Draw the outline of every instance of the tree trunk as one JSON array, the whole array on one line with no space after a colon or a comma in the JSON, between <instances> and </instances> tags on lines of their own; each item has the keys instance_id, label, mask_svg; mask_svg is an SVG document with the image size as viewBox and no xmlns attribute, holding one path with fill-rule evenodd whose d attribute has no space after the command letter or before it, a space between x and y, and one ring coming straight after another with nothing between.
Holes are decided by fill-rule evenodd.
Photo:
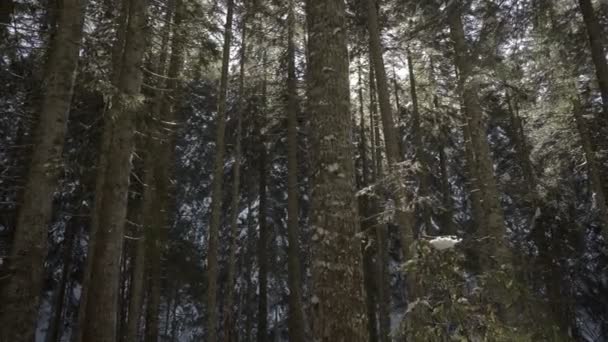
<instances>
[{"instance_id":1,"label":"tree trunk","mask_svg":"<svg viewBox=\"0 0 608 342\"><path fill-rule=\"evenodd\" d=\"M592 58L595 68L599 87L602 99L604 116L602 122L608 120L608 64L606 58L605 50L603 44L604 35L594 11L593 5L591 0L578 0L581 12L582 13L589 40Z\"/></svg>"},{"instance_id":2,"label":"tree trunk","mask_svg":"<svg viewBox=\"0 0 608 342\"><path fill-rule=\"evenodd\" d=\"M308 42L310 57L310 81L309 85L313 158L312 163L312 191L311 224L313 228L312 247L312 281L314 285L312 299L312 322L313 338L318 342L367 341L367 323L363 287L362 260L359 234L359 219L355 194L353 153L350 139L351 131L351 121L349 107L349 71L345 21L346 17L344 0L309 0L307 4L308 25L311 38Z\"/></svg>"},{"instance_id":3,"label":"tree trunk","mask_svg":"<svg viewBox=\"0 0 608 342\"><path fill-rule=\"evenodd\" d=\"M160 132L155 132L153 128L154 122L159 116L164 94L157 90L154 105L150 110L153 117L148 124L146 142L146 153L144 157L144 170L145 174L142 207L138 220L144 228L140 235L140 239L136 242L133 266L126 336L126 342L137 342L145 294L146 275L159 279L157 275L151 276L150 262L158 262L158 260L147 260L151 249L155 249L156 241L147 241L154 238L154 227L157 223L159 211L163 209L159 205L159 199L166 194L159 193L155 183L156 179L155 169L167 161L159 160L158 139L161 139ZM164 18L166 23L162 31L161 46L166 47L169 41L169 34L171 30L171 22L175 8L179 6L180 0L170 1L169 6ZM154 70L156 74L164 75L168 51L165 47L161 52ZM179 19L177 14L173 25L175 32L174 37L179 37ZM154 306L149 303L147 307L149 311ZM146 332L152 331L147 323Z\"/></svg>"},{"instance_id":4,"label":"tree trunk","mask_svg":"<svg viewBox=\"0 0 608 342\"><path fill-rule=\"evenodd\" d=\"M8 268L8 277L2 280L0 298L2 306L0 313L0 326L4 327L0 335L1 341L30 341L34 339L40 294L44 280L44 263L47 252L48 225L52 215L53 195L57 185L57 178L62 167L62 155L78 60L84 15L83 0L65 0L58 12L58 26L50 44L47 67L45 71L44 91L29 172L23 195L23 201L19 211Z\"/></svg>"},{"instance_id":5,"label":"tree trunk","mask_svg":"<svg viewBox=\"0 0 608 342\"><path fill-rule=\"evenodd\" d=\"M376 309L377 302L375 285L376 283L376 269L374 261L375 251L374 247L376 239L373 233L374 226L374 221L370 210L371 201L374 199L364 194L359 197L359 208L361 225L361 229L364 234L364 238L361 245L363 258L363 265L364 283L366 298L366 305L368 321L368 338L369 342L378 342L378 333ZM362 73L361 63L358 64L358 89L359 111L359 131L360 139L358 143L359 149L360 164L362 171L359 188L363 189L368 186L371 180L368 163L367 152L367 133L365 121Z\"/></svg>"},{"instance_id":6,"label":"tree trunk","mask_svg":"<svg viewBox=\"0 0 608 342\"><path fill-rule=\"evenodd\" d=\"M420 165L420 171L418 172L419 184L419 198L423 199L421 205L419 202L419 206L422 212L424 226L419 230L425 232L432 228L431 219L431 206L429 197L430 195L429 189L430 185L429 174L429 159L426 154L426 150L423 144L421 123L420 122L420 116L415 76L414 72L413 61L409 47L407 50L407 60L410 85L410 91L412 103L412 114L413 136L413 141L415 145L416 155L416 160Z\"/></svg>"},{"instance_id":7,"label":"tree trunk","mask_svg":"<svg viewBox=\"0 0 608 342\"><path fill-rule=\"evenodd\" d=\"M483 272L496 271L502 268L517 282L516 273L509 268L513 265L512 256L506 241L506 228L497 183L494 177L493 163L488 142L486 136L486 127L483 116L483 111L479 101L478 94L480 90L479 82L473 73L473 60L470 56L461 17L461 9L459 4L453 4L447 11L451 38L454 44L455 52L455 60L459 73L459 90L463 104L463 111L468 121L468 125L472 147L475 152L476 165L478 178L476 184L480 194L482 214L485 218L483 225L478 225L476 246L476 251L480 257L480 265ZM505 301L502 297L504 284L494 284L487 291L491 299L495 304L498 316L505 324L517 326L528 313L519 311L521 304L508 306L501 304ZM465 131L465 139L468 138Z\"/></svg>"},{"instance_id":8,"label":"tree trunk","mask_svg":"<svg viewBox=\"0 0 608 342\"><path fill-rule=\"evenodd\" d=\"M97 238L99 229L102 200L104 194L105 178L105 174L108 162L110 145L112 136L110 112L111 107L116 94L112 94L111 98L106 101L102 116L103 124L101 141L99 145L99 159L96 166L95 195L94 207L92 213L87 250L86 264L82 281L82 291L79 299L78 314L78 323L71 338L73 342L81 342L83 338L89 292L89 287L93 264ZM111 48L112 68L110 77L112 85L117 89L119 87L124 49L127 31L127 18L129 14L130 1L125 0L121 0L121 9L118 16L115 18L117 23L116 34L116 38Z\"/></svg>"},{"instance_id":9,"label":"tree trunk","mask_svg":"<svg viewBox=\"0 0 608 342\"><path fill-rule=\"evenodd\" d=\"M288 237L288 267L289 305L289 340L296 342L302 342L306 341L305 330L305 321L301 293L302 286L300 264L299 237L299 194L298 171L298 159L297 155L298 147L298 101L295 56L295 27L294 0L290 0L288 12L288 30L287 53L288 62L287 75L287 89L288 95L287 112L288 176L288 219L287 223Z\"/></svg>"},{"instance_id":10,"label":"tree trunk","mask_svg":"<svg viewBox=\"0 0 608 342\"><path fill-rule=\"evenodd\" d=\"M587 168L590 182L590 188L594 197L593 201L597 208L601 219L604 223L604 227L600 230L605 242L608 241L608 208L601 178L599 168L591 141L590 135L582 114L582 107L578 99L573 99L573 111L575 122L581 141L581 143L587 164Z\"/></svg>"},{"instance_id":11,"label":"tree trunk","mask_svg":"<svg viewBox=\"0 0 608 342\"><path fill-rule=\"evenodd\" d=\"M118 303L118 286L120 275L120 261L123 245L124 226L126 217L129 180L132 167L131 158L134 146L135 116L139 110L141 100L142 66L146 43L146 28L147 0L130 0L123 55L117 85L119 96L111 107L109 114L111 120L106 121L107 139L104 154L100 158L100 165L105 168L98 174L98 183L104 183L96 197L94 220L98 220L97 229L93 229L95 242L91 242L93 250L88 258L92 258L89 276L84 285L88 292L84 299L84 316L82 320L82 341L113 341L116 337L117 322L116 315Z\"/></svg>"},{"instance_id":12,"label":"tree trunk","mask_svg":"<svg viewBox=\"0 0 608 342\"><path fill-rule=\"evenodd\" d=\"M258 284L259 288L258 307L258 317L257 342L267 342L268 332L268 271L269 267L268 262L269 236L267 221L267 193L266 189L267 185L267 153L263 131L263 124L265 120L266 110L267 82L266 77L266 71L264 68L264 79L262 83L262 102L261 117L257 118L256 123L256 132L258 139L257 145L258 151L259 193L259 212L258 217L259 233L259 237L257 249L259 272L259 280ZM263 64L265 67L267 60L266 53L264 53Z\"/></svg>"},{"instance_id":13,"label":"tree trunk","mask_svg":"<svg viewBox=\"0 0 608 342\"><path fill-rule=\"evenodd\" d=\"M247 47L246 43L247 25L248 14L246 12L243 17L242 28L242 43L241 47L239 85L238 92L239 100L237 112L237 132L234 155L235 161L233 167L232 204L232 209L230 221L231 226L230 231L230 242L227 289L227 298L225 306L224 341L231 342L237 338L233 313L236 266L236 254L238 234L238 218L240 199L241 166L242 150L242 117L245 110L245 102L244 87L246 56L246 51Z\"/></svg>"},{"instance_id":14,"label":"tree trunk","mask_svg":"<svg viewBox=\"0 0 608 342\"><path fill-rule=\"evenodd\" d=\"M49 321L49 329L47 332L47 342L60 342L62 336L63 314L65 306L65 299L68 291L67 284L69 280L69 276L72 266L74 243L76 239L76 232L82 222L81 217L72 217L66 227L64 240L63 243L64 247L63 264L62 272L60 278L57 288L57 293L53 307L54 311L50 320Z\"/></svg>"},{"instance_id":15,"label":"tree trunk","mask_svg":"<svg viewBox=\"0 0 608 342\"><path fill-rule=\"evenodd\" d=\"M395 214L397 224L400 226L400 237L403 257L405 261L410 258L410 246L413 241L413 215L409 210L407 204L408 197L405 187L400 180L399 172L397 164L403 161L403 157L400 152L399 142L390 103L388 85L388 81L384 67L383 52L380 39L380 31L376 4L376 0L366 0L367 6L367 20L370 44L370 53L375 75L383 129L386 152L390 172L395 178L397 191L394 196L396 213Z\"/></svg>"},{"instance_id":16,"label":"tree trunk","mask_svg":"<svg viewBox=\"0 0 608 342\"><path fill-rule=\"evenodd\" d=\"M207 257L208 275L207 304L207 340L212 341L217 341L217 286L218 250L219 228L221 219L222 203L223 174L225 147L225 126L226 102L228 82L228 71L230 60L230 52L232 36L232 27L234 4L234 0L228 0L228 5L226 17L226 22L224 30L224 41L219 94L217 118L216 152L214 164L212 195L211 221L209 228L209 248Z\"/></svg>"},{"instance_id":17,"label":"tree trunk","mask_svg":"<svg viewBox=\"0 0 608 342\"><path fill-rule=\"evenodd\" d=\"M380 136L379 116L377 102L376 80L373 66L370 62L369 81L370 114L371 127L369 128L372 132L372 163L374 168L373 170L374 178L378 181L383 178L383 161L382 150L384 149L383 142Z\"/></svg>"}]
</instances>

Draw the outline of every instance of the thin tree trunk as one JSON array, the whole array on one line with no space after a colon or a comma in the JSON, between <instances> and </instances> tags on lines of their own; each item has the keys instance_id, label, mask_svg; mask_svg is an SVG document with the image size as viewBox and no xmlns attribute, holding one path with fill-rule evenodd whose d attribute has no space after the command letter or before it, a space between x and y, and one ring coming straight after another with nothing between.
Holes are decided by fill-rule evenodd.
<instances>
[{"instance_id":1,"label":"thin tree trunk","mask_svg":"<svg viewBox=\"0 0 608 342\"><path fill-rule=\"evenodd\" d=\"M44 280L44 262L47 252L47 242L48 224L51 219L53 197L57 184L57 178L62 167L62 156L79 54L84 14L83 0L65 0L58 12L58 26L50 44L44 82L44 93L39 115L39 120L29 172L23 195L23 201L19 211L8 268L9 277L3 280L0 296L1 307L0 312L0 324L3 328L0 337L1 341L30 341L34 339L40 294Z\"/></svg>"},{"instance_id":2,"label":"thin tree trunk","mask_svg":"<svg viewBox=\"0 0 608 342\"><path fill-rule=\"evenodd\" d=\"M231 42L232 38L232 27L234 4L234 0L228 0L228 5L226 17L226 22L224 30L224 41L220 83L217 118L216 153L214 163L212 195L211 221L209 228L209 247L207 258L208 273L207 306L207 340L212 341L217 341L217 286L218 250L219 228L221 219L222 203L223 174L225 147L225 125L226 103Z\"/></svg>"},{"instance_id":3,"label":"thin tree trunk","mask_svg":"<svg viewBox=\"0 0 608 342\"><path fill-rule=\"evenodd\" d=\"M298 159L297 155L298 147L298 110L297 85L295 59L295 9L294 0L290 0L288 12L288 30L287 53L288 64L287 77L287 90L288 94L287 113L288 175L288 219L287 223L288 237L288 267L289 305L289 340L296 342L302 342L306 341L305 330L305 320L301 294L300 290L302 286L300 266L299 235L299 194L298 171Z\"/></svg>"},{"instance_id":4,"label":"thin tree trunk","mask_svg":"<svg viewBox=\"0 0 608 342\"><path fill-rule=\"evenodd\" d=\"M595 68L602 99L604 116L603 121L608 120L608 65L604 48L603 43L604 36L594 10L593 5L591 0L578 0L581 12L582 13L589 40L592 58Z\"/></svg>"},{"instance_id":5,"label":"thin tree trunk","mask_svg":"<svg viewBox=\"0 0 608 342\"><path fill-rule=\"evenodd\" d=\"M258 307L258 317L257 342L267 342L268 332L268 254L269 235L267 221L267 193L266 189L267 185L267 153L263 131L263 125L266 113L266 103L267 89L266 70L264 69L264 78L262 84L262 104L261 117L257 119L256 125L257 125L256 133L258 138L258 155L259 189L259 212L258 216L259 232L259 237L257 249L259 272L259 280L258 284L259 288ZM266 53L264 53L263 64L265 67L267 60Z\"/></svg>"},{"instance_id":6,"label":"thin tree trunk","mask_svg":"<svg viewBox=\"0 0 608 342\"><path fill-rule=\"evenodd\" d=\"M431 209L429 201L430 192L429 191L430 184L429 175L429 163L422 137L423 136L420 120L420 116L417 91L416 80L414 72L413 61L409 47L407 50L407 60L410 85L410 92L412 103L412 114L413 136L413 141L415 145L416 155L417 162L421 165L418 175L420 184L419 197L423 199L421 207L424 225L420 230L424 232L432 228L431 219Z\"/></svg>"},{"instance_id":7,"label":"thin tree trunk","mask_svg":"<svg viewBox=\"0 0 608 342\"><path fill-rule=\"evenodd\" d=\"M369 81L370 113L371 126L373 142L372 156L374 171L374 178L378 181L383 178L383 157L382 152L384 148L384 145L380 135L379 117L377 101L376 81L374 69L373 65L370 62Z\"/></svg>"},{"instance_id":8,"label":"thin tree trunk","mask_svg":"<svg viewBox=\"0 0 608 342\"><path fill-rule=\"evenodd\" d=\"M314 285L312 299L312 326L314 340L320 342L367 341L368 329L364 299L361 241L357 235L360 227L355 190L353 154L350 138L351 132L348 53L346 41L346 16L344 0L310 0L307 4L307 16L311 39L308 43L310 55L310 81L309 85L313 155L311 224L313 228L312 247L312 281Z\"/></svg>"},{"instance_id":9,"label":"thin tree trunk","mask_svg":"<svg viewBox=\"0 0 608 342\"><path fill-rule=\"evenodd\" d=\"M131 284L129 310L126 335L126 342L137 342L145 294L146 274L146 269L150 270L149 263L147 259L149 241L151 237L152 225L156 224L157 215L160 209L158 203L160 196L165 196L157 191L155 184L155 165L164 161L158 160L157 142L159 138L152 129L147 129L146 146L147 150L144 161L144 170L145 174L144 181L145 186L143 192L142 206L138 222L142 223L143 230L138 241L136 241ZM161 46L165 47L168 45L174 8L180 0L170 1L169 6L164 18L166 23L163 29L161 40ZM167 48L163 48L154 69L155 73L161 75L165 75L165 66L168 53ZM163 94L157 90L154 105L150 110L153 116L149 125L153 126L153 121L158 117L162 102ZM175 26L177 30L179 24L176 17ZM153 305L147 305L148 309ZM150 327L146 326L146 332Z\"/></svg>"},{"instance_id":10,"label":"thin tree trunk","mask_svg":"<svg viewBox=\"0 0 608 342\"><path fill-rule=\"evenodd\" d=\"M51 319L49 321L49 329L47 333L47 342L60 342L62 336L63 314L65 306L65 298L68 290L67 285L69 278L69 274L72 267L74 243L76 239L76 232L82 222L81 223L80 217L72 217L66 227L64 241L63 268L57 288L57 293L54 305L54 312Z\"/></svg>"},{"instance_id":11,"label":"thin tree trunk","mask_svg":"<svg viewBox=\"0 0 608 342\"><path fill-rule=\"evenodd\" d=\"M235 280L236 268L236 255L238 232L238 218L240 198L241 167L242 149L242 117L245 110L244 81L245 77L247 26L248 13L243 16L242 29L242 40L240 62L239 89L238 87L239 104L237 112L237 132L234 156L235 160L233 168L232 203L232 209L230 221L231 226L230 231L230 246L229 257L227 291L227 298L225 307L224 340L228 342L235 340L236 338L235 324L233 314Z\"/></svg>"},{"instance_id":12,"label":"thin tree trunk","mask_svg":"<svg viewBox=\"0 0 608 342\"><path fill-rule=\"evenodd\" d=\"M413 241L413 216L408 208L407 202L408 198L406 190L403 184L398 179L400 178L397 164L403 160L403 156L401 155L389 97L388 84L383 58L383 52L380 39L380 31L376 4L376 0L366 0L367 6L367 20L370 44L370 53L374 68L384 136L385 145L388 163L391 173L395 175L397 189L394 196L396 213L395 214L397 224L400 226L400 237L403 257L406 260L410 258L410 246Z\"/></svg>"},{"instance_id":13,"label":"thin tree trunk","mask_svg":"<svg viewBox=\"0 0 608 342\"><path fill-rule=\"evenodd\" d=\"M135 122L134 118L139 109L140 93L142 82L142 66L146 42L146 27L147 5L146 0L129 0L129 18L126 28L125 42L117 89L120 95L112 106L109 113L112 120L107 120L106 130L108 139L104 156L100 157L100 163L104 168L98 176L98 181L104 185L96 195L96 200L99 204L95 206L94 220L98 220L97 229L92 246L94 250L89 257L92 258L90 276L84 285L88 292L84 299L84 316L82 320L82 340L87 342L104 341L111 341L116 338L117 323L118 289L120 274L120 259L122 254L124 229L127 207L127 197L129 186L129 179L132 167L131 160L134 144Z\"/></svg>"},{"instance_id":14,"label":"thin tree trunk","mask_svg":"<svg viewBox=\"0 0 608 342\"><path fill-rule=\"evenodd\" d=\"M578 99L573 99L573 111L575 122L581 141L581 143L587 164L587 168L590 181L590 188L593 194L594 199L593 201L597 208L601 218L605 225L601 231L604 241L608 241L608 207L606 203L606 196L600 174L599 168L591 142L590 134L582 114L582 107Z\"/></svg>"},{"instance_id":15,"label":"thin tree trunk","mask_svg":"<svg viewBox=\"0 0 608 342\"><path fill-rule=\"evenodd\" d=\"M364 284L366 296L366 303L368 322L368 340L371 342L378 342L378 336L376 306L376 295L375 282L376 276L374 258L375 253L374 246L376 240L373 233L373 220L371 216L369 208L372 198L364 194L359 197L359 207L361 222L361 229L364 234L364 238L361 245L363 258L363 262ZM367 134L365 120L363 90L362 69L359 61L358 70L358 89L359 111L359 130L360 134L359 147L359 154L361 162L362 175L359 188L364 188L368 186L370 182L369 168L367 154Z\"/></svg>"}]
</instances>

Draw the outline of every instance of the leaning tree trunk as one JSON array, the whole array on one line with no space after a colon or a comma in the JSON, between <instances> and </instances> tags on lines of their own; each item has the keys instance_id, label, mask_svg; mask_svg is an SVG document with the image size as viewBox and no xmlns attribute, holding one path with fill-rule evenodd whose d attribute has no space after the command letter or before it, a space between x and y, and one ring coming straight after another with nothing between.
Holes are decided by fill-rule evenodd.
<instances>
[{"instance_id":1,"label":"leaning tree trunk","mask_svg":"<svg viewBox=\"0 0 608 342\"><path fill-rule=\"evenodd\" d=\"M223 172L224 165L225 143L225 128L226 124L225 120L227 91L228 83L228 71L230 60L230 53L232 34L232 27L234 4L234 0L228 0L228 4L224 34L223 54L221 72L217 118L216 153L214 163L212 194L211 222L209 228L209 247L207 258L208 273L207 306L207 340L212 341L217 341L217 280L219 227L221 218L222 204Z\"/></svg>"},{"instance_id":2,"label":"leaning tree trunk","mask_svg":"<svg viewBox=\"0 0 608 342\"><path fill-rule=\"evenodd\" d=\"M113 341L116 337L117 324L118 288L120 273L120 260L122 253L124 229L126 217L129 180L132 167L131 158L134 146L135 118L141 103L142 65L146 42L146 32L147 0L129 0L128 22L126 26L125 44L117 85L118 95L108 114L111 119L106 121L107 139L100 160L104 169L99 171L98 180L103 179L103 185L96 194L96 201L94 217L98 220L92 248L89 276L85 280L86 295L83 302L82 335L82 341Z\"/></svg>"},{"instance_id":3,"label":"leaning tree trunk","mask_svg":"<svg viewBox=\"0 0 608 342\"><path fill-rule=\"evenodd\" d=\"M287 153L288 169L288 219L287 223L288 237L288 261L289 311L289 341L302 342L306 341L305 330L305 320L300 288L302 287L300 265L299 238L299 194L298 171L298 159L297 155L298 147L298 108L295 54L296 49L294 40L295 28L294 0L290 0L288 12L288 30L287 53L288 62L287 75L287 90L288 94L287 113L287 137L288 149Z\"/></svg>"},{"instance_id":4,"label":"leaning tree trunk","mask_svg":"<svg viewBox=\"0 0 608 342\"><path fill-rule=\"evenodd\" d=\"M345 21L346 17L344 0L310 0L307 4L307 15L310 38L308 42L310 56L309 83L313 159L312 164L312 191L311 224L313 228L312 247L312 276L314 285L312 299L312 324L313 338L318 342L341 341L367 341L367 323L363 288L362 259L360 246L358 213L355 192L353 153L350 139L351 127L349 96L349 68Z\"/></svg>"},{"instance_id":5,"label":"leaning tree trunk","mask_svg":"<svg viewBox=\"0 0 608 342\"><path fill-rule=\"evenodd\" d=\"M84 2L80 0L65 0L58 10L57 28L50 43L47 67L43 87L44 91L35 138L33 153L29 168L29 172L23 195L23 201L19 211L9 263L9 277L2 280L0 298L2 305L0 311L1 341L30 341L34 339L40 294L44 280L44 263L47 252L47 242L48 226L52 216L53 195L57 185L57 179L62 166L62 156L80 48L84 15Z\"/></svg>"},{"instance_id":6,"label":"leaning tree trunk","mask_svg":"<svg viewBox=\"0 0 608 342\"><path fill-rule=\"evenodd\" d=\"M604 117L602 121L608 120L608 64L606 58L605 50L603 45L604 35L601 27L595 14L594 8L591 0L578 0L581 12L582 13L589 39L591 53L601 94L603 106Z\"/></svg>"}]
</instances>

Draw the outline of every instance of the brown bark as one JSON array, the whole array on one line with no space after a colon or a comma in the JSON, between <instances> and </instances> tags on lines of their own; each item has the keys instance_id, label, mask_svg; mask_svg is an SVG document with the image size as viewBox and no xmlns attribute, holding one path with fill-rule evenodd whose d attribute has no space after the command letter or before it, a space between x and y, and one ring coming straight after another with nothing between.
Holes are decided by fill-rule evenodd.
<instances>
[{"instance_id":1,"label":"brown bark","mask_svg":"<svg viewBox=\"0 0 608 342\"><path fill-rule=\"evenodd\" d=\"M299 112L298 101L295 56L295 27L294 0L290 0L288 13L287 70L287 85L288 99L287 108L288 180L288 219L287 223L288 247L288 261L289 313L288 321L290 341L301 342L306 341L305 330L305 320L301 294L300 290L302 286L300 264L299 237L299 194L298 171L298 121L297 117Z\"/></svg>"},{"instance_id":2,"label":"brown bark","mask_svg":"<svg viewBox=\"0 0 608 342\"><path fill-rule=\"evenodd\" d=\"M3 328L0 337L1 341L30 341L34 339L40 294L44 279L44 262L47 252L47 240L48 226L52 213L53 194L57 185L57 178L62 167L62 155L78 60L84 15L83 0L66 0L58 10L58 26L50 44L47 67L43 86L44 91L35 138L32 158L29 167L29 172L17 221L11 253L9 258L8 277L3 280L0 296L1 307L0 312L0 324Z\"/></svg>"},{"instance_id":3,"label":"brown bark","mask_svg":"<svg viewBox=\"0 0 608 342\"><path fill-rule=\"evenodd\" d=\"M346 18L344 1L338 0L309 0L307 4L307 15L310 38L308 44L310 54L309 83L312 142L312 193L311 224L313 228L312 247L312 280L314 285L312 299L312 324L313 338L318 342L367 341L367 323L363 287L362 260L359 234L359 219L355 194L353 154L350 138L351 126L349 95L349 72L345 22Z\"/></svg>"},{"instance_id":4,"label":"brown bark","mask_svg":"<svg viewBox=\"0 0 608 342\"><path fill-rule=\"evenodd\" d=\"M226 22L224 30L224 40L220 83L217 118L216 153L214 163L212 194L211 222L209 228L209 246L207 258L208 276L207 302L207 340L212 341L217 341L217 285L218 249L219 229L221 217L222 205L223 172L225 148L225 127L226 101L228 82L228 71L230 59L230 52L232 36L232 27L234 4L234 0L228 0L228 5L226 17Z\"/></svg>"},{"instance_id":5,"label":"brown bark","mask_svg":"<svg viewBox=\"0 0 608 342\"><path fill-rule=\"evenodd\" d=\"M245 106L244 81L245 77L247 26L248 13L245 13L243 19L242 26L242 40L240 62L239 89L238 87L239 104L237 111L237 133L235 145L233 172L232 199L232 209L230 221L230 242L227 289L227 299L225 304L224 341L231 341L236 340L234 316L233 311L236 265L236 255L238 232L238 218L240 198L241 167L242 149L242 118Z\"/></svg>"},{"instance_id":6,"label":"brown bark","mask_svg":"<svg viewBox=\"0 0 608 342\"><path fill-rule=\"evenodd\" d=\"M82 323L82 341L113 341L117 335L118 286L120 275L120 261L123 245L124 226L126 217L130 172L132 168L131 160L134 144L135 116L139 109L142 80L142 65L146 41L145 25L146 27L147 4L146 0L130 0L123 55L117 84L118 95L108 114L112 120L107 120L105 129L107 134L103 154L100 158L100 165L105 168L98 173L98 184L103 183L96 196L96 201L93 225L98 225L93 231L95 241L91 243L92 250L89 256L91 259L89 275L84 284L87 292L81 305L85 305Z\"/></svg>"},{"instance_id":7,"label":"brown bark","mask_svg":"<svg viewBox=\"0 0 608 342\"><path fill-rule=\"evenodd\" d=\"M594 10L593 5L591 0L578 0L581 12L582 13L589 40L592 58L595 68L599 87L602 99L604 116L602 122L608 120L608 64L606 58L605 50L603 44L603 40L604 36Z\"/></svg>"}]
</instances>

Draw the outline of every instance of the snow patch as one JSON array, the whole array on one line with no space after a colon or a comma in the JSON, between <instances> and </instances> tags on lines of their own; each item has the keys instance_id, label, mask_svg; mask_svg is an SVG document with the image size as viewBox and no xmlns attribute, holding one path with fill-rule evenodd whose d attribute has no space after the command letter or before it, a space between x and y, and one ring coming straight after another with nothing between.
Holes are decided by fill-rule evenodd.
<instances>
[{"instance_id":1,"label":"snow patch","mask_svg":"<svg viewBox=\"0 0 608 342\"><path fill-rule=\"evenodd\" d=\"M428 242L432 245L432 246L438 250L443 250L453 248L454 246L462 241L462 239L452 236L438 236Z\"/></svg>"}]
</instances>

